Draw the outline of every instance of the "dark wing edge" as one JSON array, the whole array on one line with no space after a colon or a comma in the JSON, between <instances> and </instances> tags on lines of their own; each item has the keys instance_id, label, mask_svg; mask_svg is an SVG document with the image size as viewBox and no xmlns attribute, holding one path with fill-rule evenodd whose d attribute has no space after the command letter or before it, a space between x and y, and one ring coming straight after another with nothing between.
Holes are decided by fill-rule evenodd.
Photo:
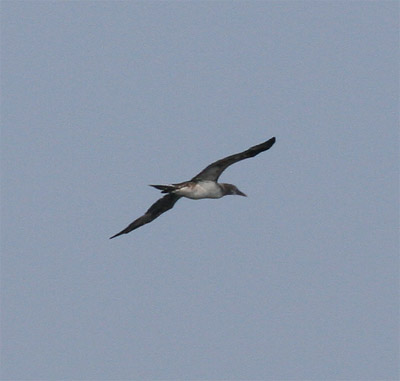
<instances>
[{"instance_id":1,"label":"dark wing edge","mask_svg":"<svg viewBox=\"0 0 400 381\"><path fill-rule=\"evenodd\" d=\"M275 142L277 138L273 137L265 142L255 146L251 147L245 151L226 157L215 162L211 164L204 169L190 181L201 180L206 180L217 181L219 177L226 168L231 165L237 162L257 155L260 153L270 149Z\"/></svg>"},{"instance_id":2,"label":"dark wing edge","mask_svg":"<svg viewBox=\"0 0 400 381\"><path fill-rule=\"evenodd\" d=\"M126 234L152 221L158 217L165 212L172 208L177 201L181 197L174 194L168 194L158 200L148 209L144 215L138 218L129 225L125 229L109 238L111 239L123 234Z\"/></svg>"}]
</instances>

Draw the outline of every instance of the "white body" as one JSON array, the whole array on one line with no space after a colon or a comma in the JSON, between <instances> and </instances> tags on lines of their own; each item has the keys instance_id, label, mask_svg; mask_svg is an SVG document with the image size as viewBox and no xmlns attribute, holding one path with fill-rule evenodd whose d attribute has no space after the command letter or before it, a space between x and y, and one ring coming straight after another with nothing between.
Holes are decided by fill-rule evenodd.
<instances>
[{"instance_id":1,"label":"white body","mask_svg":"<svg viewBox=\"0 0 400 381\"><path fill-rule=\"evenodd\" d=\"M223 197L224 193L219 184L213 181L203 181L196 183L190 183L186 186L184 186L174 191L173 193L177 194L177 195L192 199L199 199L208 198L217 199Z\"/></svg>"}]
</instances>

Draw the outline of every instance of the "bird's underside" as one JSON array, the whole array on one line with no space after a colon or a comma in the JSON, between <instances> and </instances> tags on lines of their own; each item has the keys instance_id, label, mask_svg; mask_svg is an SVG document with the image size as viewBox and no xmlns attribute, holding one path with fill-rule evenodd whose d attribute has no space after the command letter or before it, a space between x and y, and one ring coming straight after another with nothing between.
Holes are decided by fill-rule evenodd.
<instances>
[{"instance_id":1,"label":"bird's underside","mask_svg":"<svg viewBox=\"0 0 400 381\"><path fill-rule=\"evenodd\" d=\"M111 239L123 234L126 234L152 221L173 207L176 202L182 197L195 199L208 198L219 198L226 195L233 194L245 196L245 194L240 191L232 184L217 183L218 179L224 170L231 165L237 162L257 155L271 148L275 141L275 136L264 143L254 146L242 152L226 157L211 164L204 169L189 181L177 184L163 185L151 185L163 192L167 194L158 200L146 211L144 215L138 218L123 230L109 238Z\"/></svg>"}]
</instances>

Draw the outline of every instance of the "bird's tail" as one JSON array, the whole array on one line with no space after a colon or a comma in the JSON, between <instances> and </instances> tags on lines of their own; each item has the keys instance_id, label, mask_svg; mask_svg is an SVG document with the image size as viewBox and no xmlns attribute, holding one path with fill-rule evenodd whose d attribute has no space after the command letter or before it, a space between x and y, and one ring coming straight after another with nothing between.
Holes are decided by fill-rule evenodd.
<instances>
[{"instance_id":1,"label":"bird's tail","mask_svg":"<svg viewBox=\"0 0 400 381\"><path fill-rule=\"evenodd\" d=\"M150 183L150 187L151 186L162 191L161 193L170 193L177 189L176 188L174 185L151 185Z\"/></svg>"}]
</instances>

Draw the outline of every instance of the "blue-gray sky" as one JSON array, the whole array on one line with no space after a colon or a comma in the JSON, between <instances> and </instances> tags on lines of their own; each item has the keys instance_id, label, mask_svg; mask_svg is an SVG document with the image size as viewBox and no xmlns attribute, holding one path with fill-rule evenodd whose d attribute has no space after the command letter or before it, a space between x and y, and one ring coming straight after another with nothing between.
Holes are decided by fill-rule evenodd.
<instances>
[{"instance_id":1,"label":"blue-gray sky","mask_svg":"<svg viewBox=\"0 0 400 381\"><path fill-rule=\"evenodd\" d=\"M3 1L1 19L2 209L1 315L2 379L7 380L187 380L191 379L334 380L393 380L398 378L399 259L398 116L399 17L397 1L242 1L163 2L107 1L43 2ZM228 197L218 200L180 200L170 212L128 235L107 239L144 212L160 195L146 184L177 182L190 178L211 162L275 136L278 141L270 151L230 167L220 179L235 184L250 197Z\"/></svg>"}]
</instances>

